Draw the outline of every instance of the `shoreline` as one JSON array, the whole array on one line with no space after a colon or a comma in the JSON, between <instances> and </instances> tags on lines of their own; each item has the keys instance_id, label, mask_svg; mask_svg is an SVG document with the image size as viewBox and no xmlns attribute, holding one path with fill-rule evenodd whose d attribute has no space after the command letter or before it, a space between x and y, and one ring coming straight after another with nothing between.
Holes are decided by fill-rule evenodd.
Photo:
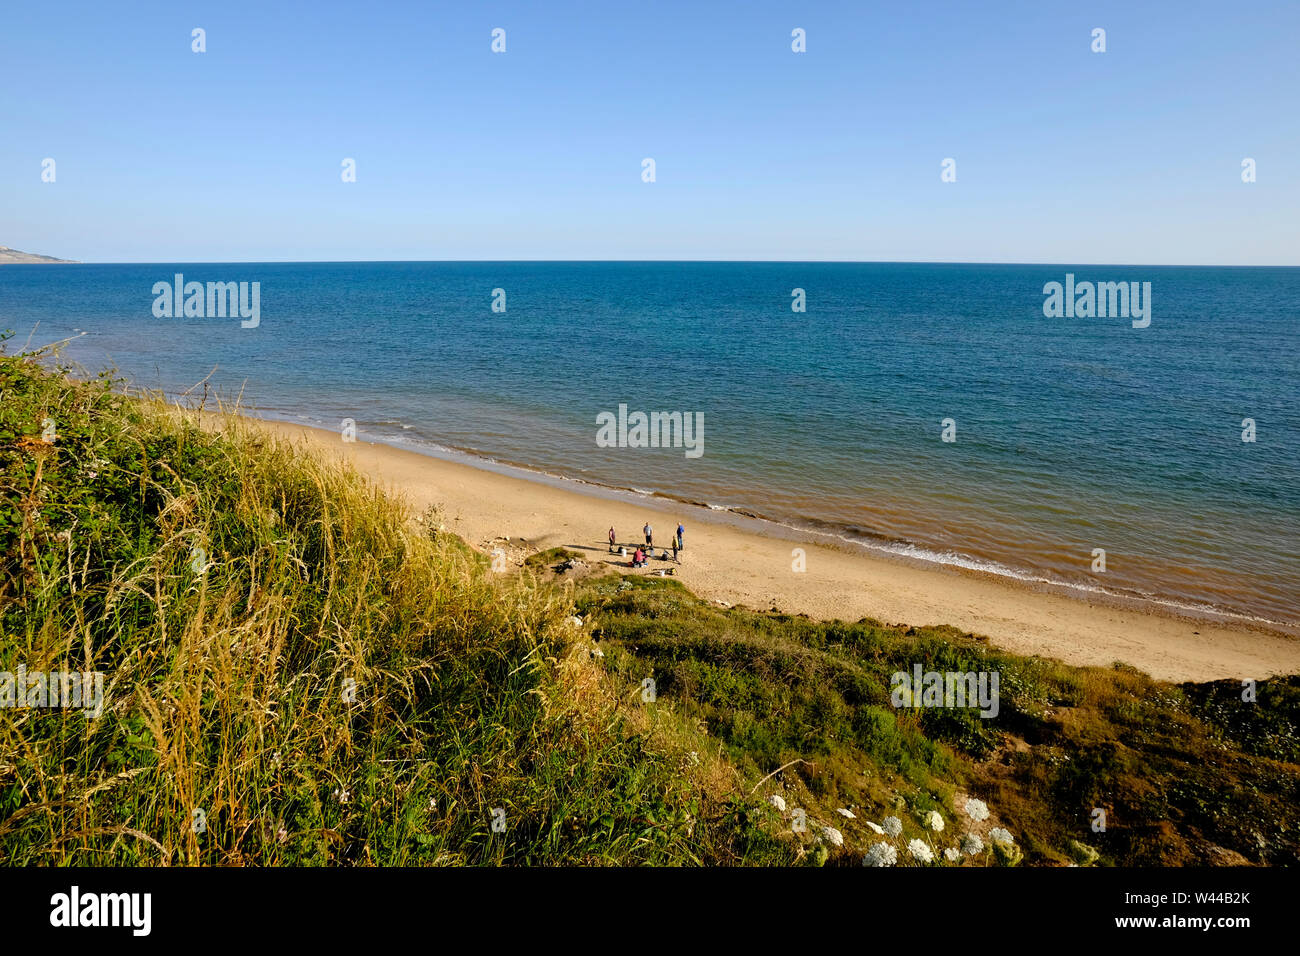
<instances>
[{"instance_id":1,"label":"shoreline","mask_svg":"<svg viewBox=\"0 0 1300 956\"><path fill-rule=\"evenodd\" d=\"M728 521L742 530L801 543L810 543L921 568L939 568L981 576L1013 586L1045 591L1075 600L1092 601L1146 613L1162 614L1194 622L1236 625L1276 635L1300 638L1300 622L1287 622L1254 615L1242 610L1195 602L1138 589L1073 582L1045 576L1046 572L956 552L942 551L898 537L861 531L855 535L831 526L821 529L815 519L788 520L737 506L715 504L666 491L611 484L545 470L469 448L448 446L422 438L411 440L402 435L366 434L358 430L358 441L408 451L426 457L540 483L583 495L637 504L648 502L664 510L689 509L706 521ZM332 437L336 432L316 419L283 411L243 417L318 430Z\"/></svg>"},{"instance_id":2,"label":"shoreline","mask_svg":"<svg viewBox=\"0 0 1300 956\"><path fill-rule=\"evenodd\" d=\"M993 644L1015 653L1056 658L1071 664L1108 667L1119 660L1172 682L1254 678L1300 673L1300 637L1240 620L1193 617L1118 600L1062 593L1057 589L994 574L819 542L795 528L655 495L645 496L535 472L471 459L455 460L366 440L344 443L335 431L242 413L246 424L348 464L418 510L437 505L448 529L482 552L501 546L515 565L530 553L558 546L582 552L589 563L616 565L604 535L612 522L622 545L634 547L647 520L654 527L659 549L680 521L686 525L685 548L674 578L705 601L853 622L865 617L913 626L947 625L988 637ZM792 545L805 551L805 571L795 571Z\"/></svg>"}]
</instances>

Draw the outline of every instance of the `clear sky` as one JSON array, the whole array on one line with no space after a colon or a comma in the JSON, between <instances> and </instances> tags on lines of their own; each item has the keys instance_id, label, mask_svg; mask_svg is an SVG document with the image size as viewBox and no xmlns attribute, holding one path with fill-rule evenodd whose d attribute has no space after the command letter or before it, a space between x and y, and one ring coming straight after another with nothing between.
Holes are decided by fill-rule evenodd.
<instances>
[{"instance_id":1,"label":"clear sky","mask_svg":"<svg viewBox=\"0 0 1300 956\"><path fill-rule=\"evenodd\" d=\"M1300 2L1034 0L853 2L571 2L175 2L26 4L12 0L0 27L0 245L61 257L105 262L399 259L808 259L1297 265L1300 257ZM957 182L941 183L941 162L955 159ZM207 53L191 52L194 27L205 29ZM343 159L356 159L356 183L341 182ZM1256 160L1257 182L1242 183L1241 162ZM491 31L506 30L506 53L493 54ZM794 28L806 30L806 53L791 52ZM1091 52L1096 27L1106 29L1106 53ZM656 182L641 181L645 157L656 160ZM55 159L55 183L41 182L45 158Z\"/></svg>"}]
</instances>

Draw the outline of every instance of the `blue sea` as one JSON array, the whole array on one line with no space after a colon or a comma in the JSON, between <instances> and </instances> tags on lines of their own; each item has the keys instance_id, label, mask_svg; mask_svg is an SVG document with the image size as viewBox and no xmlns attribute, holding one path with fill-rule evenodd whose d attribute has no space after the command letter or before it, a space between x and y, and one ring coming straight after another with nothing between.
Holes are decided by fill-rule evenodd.
<instances>
[{"instance_id":1,"label":"blue sea","mask_svg":"<svg viewBox=\"0 0 1300 956\"><path fill-rule=\"evenodd\" d=\"M1073 589L1084 596L1114 595L1295 626L1300 620L1300 412L1300 269L1038 265L645 262L357 263L0 266L0 326L15 330L9 351L74 336L63 354L91 371L114 367L133 384L177 394L200 382L260 415L337 429L354 419L359 436L438 454L465 454L542 473L762 518L819 539ZM260 282L260 324L245 329L238 318L155 317L153 287L179 273L186 282ZM1067 281L1151 283L1151 325L1137 329L1124 317L1044 317L1044 284ZM597 440L598 417L630 412L679 412L703 423L702 453L693 458L682 448L603 447ZM795 289L803 289L806 312L792 311ZM1095 548L1105 550L1105 572L1094 570Z\"/></svg>"}]
</instances>

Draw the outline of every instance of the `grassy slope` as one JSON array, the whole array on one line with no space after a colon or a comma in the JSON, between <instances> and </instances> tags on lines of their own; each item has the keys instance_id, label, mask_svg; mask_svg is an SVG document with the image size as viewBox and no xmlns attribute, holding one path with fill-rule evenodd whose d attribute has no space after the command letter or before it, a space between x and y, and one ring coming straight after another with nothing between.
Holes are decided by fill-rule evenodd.
<instances>
[{"instance_id":1,"label":"grassy slope","mask_svg":"<svg viewBox=\"0 0 1300 956\"><path fill-rule=\"evenodd\" d=\"M245 435L212 436L184 416L113 394L106 381L77 385L17 359L0 357L0 670L97 670L106 674L108 710L96 721L70 711L0 708L0 859L7 863L148 864L167 862L303 864L780 862L793 852L732 810L729 796L664 735L611 695L561 594L522 580L490 580L485 560L448 535L429 535L360 478ZM53 443L40 439L46 418L56 423ZM505 833L491 830L495 809L504 810ZM195 833L194 810L204 814L206 829Z\"/></svg>"},{"instance_id":2,"label":"grassy slope","mask_svg":"<svg viewBox=\"0 0 1300 956\"><path fill-rule=\"evenodd\" d=\"M109 684L107 713L96 722L62 711L0 708L0 862L21 863L777 863L826 858L813 842L818 820L841 829L846 843L830 860L853 864L876 838L862 822L899 815L907 838L921 836L919 817L937 809L949 823L936 848L955 842L966 792L989 801L996 823L1014 832L1029 863L1061 862L1089 843L1106 863L1293 862L1300 858L1300 680L1262 682L1257 704L1242 705L1237 684L1170 686L1125 669L1080 669L1001 653L950 629L901 629L711 608L671 581L601 577L573 586L538 579L559 555L542 554L519 576L492 575L484 558L379 495L359 478L235 430L216 437L163 406L121 398L103 381L78 385L19 359L0 357L0 670L100 669ZM888 702L888 675L919 661L929 670L999 670L1003 711L993 722L953 710L896 711ZM775 791L808 813L812 829L800 836L762 798ZM1107 832L1091 832L1089 811L1107 808ZM505 811L506 832L492 833L493 809ZM643 698L643 678L655 678L657 701ZM41 441L43 419L54 419L55 441ZM206 813L206 830L194 833L193 809Z\"/></svg>"},{"instance_id":3,"label":"grassy slope","mask_svg":"<svg viewBox=\"0 0 1300 956\"><path fill-rule=\"evenodd\" d=\"M1081 668L992 650L985 640L947 628L900 628L865 620L855 624L814 622L806 618L708 606L675 582L643 578L605 578L586 584L578 604L600 622L600 639L610 669L632 680L653 676L657 693L724 743L727 754L748 778L802 758L780 778L785 800L833 821L835 807L862 808L857 821L838 820L847 841L863 848L875 839L860 820L898 815L908 837L923 837L919 819L937 809L949 823L935 847L955 843L952 828L968 793L986 801L1000 824L1014 833L1029 863L1060 863L1090 858L1079 842L1100 853L1100 863L1136 865L1300 862L1300 677L1259 682L1256 703L1243 702L1240 681L1170 686L1127 667ZM890 675L918 662L928 671L997 671L1000 675L1000 712L993 720L959 709L898 710L890 702ZM1092 830L1094 807L1106 810L1106 831Z\"/></svg>"}]
</instances>

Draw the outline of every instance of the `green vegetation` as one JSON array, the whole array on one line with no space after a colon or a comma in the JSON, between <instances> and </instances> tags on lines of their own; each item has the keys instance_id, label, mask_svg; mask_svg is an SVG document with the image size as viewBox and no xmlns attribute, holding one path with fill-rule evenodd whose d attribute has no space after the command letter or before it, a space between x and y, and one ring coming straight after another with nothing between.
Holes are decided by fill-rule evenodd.
<instances>
[{"instance_id":1,"label":"green vegetation","mask_svg":"<svg viewBox=\"0 0 1300 956\"><path fill-rule=\"evenodd\" d=\"M839 820L846 841L866 846L874 837L859 821L898 815L908 836L921 836L920 816L933 809L965 825L957 791L985 800L1002 825L1014 834L1028 864L1083 862L1128 865L1297 863L1300 854L1300 676L1258 682L1255 702L1245 702L1240 681L1176 686L1152 680L1129 667L1082 668L996 651L979 638L948 628L899 628L868 621L851 624L709 606L675 583L644 578L606 578L588 583L579 596L580 611L596 618L608 668L630 680L653 677L658 695L723 743L727 755L749 780L793 760L803 760L781 775L786 801L832 821L835 808L863 808L858 821ZM998 671L1001 705L996 719L982 720L973 709L895 709L890 702L890 675L920 662L926 671ZM1091 828L1096 808L1106 811L1106 831Z\"/></svg>"},{"instance_id":2,"label":"green vegetation","mask_svg":"<svg viewBox=\"0 0 1300 956\"><path fill-rule=\"evenodd\" d=\"M562 594L526 580L493 580L483 561L451 535L424 535L402 510L354 475L229 426L220 436L200 428L195 416L116 394L107 379L77 384L22 358L0 356L0 671L99 671L105 675L105 713L94 721L73 710L0 708L0 860L14 864L506 864L784 862L794 854L732 807L732 796L638 714L625 715L610 693Z\"/></svg>"},{"instance_id":3,"label":"green vegetation","mask_svg":"<svg viewBox=\"0 0 1300 956\"><path fill-rule=\"evenodd\" d=\"M1247 704L1239 682L1170 686L1125 667L1084 669L1004 653L952 628L901 628L711 607L671 580L605 574L572 583L547 572L575 555L560 548L530 556L521 574L493 574L485 557L339 466L324 464L239 423L122 395L107 376L80 383L27 357L0 356L0 672L98 671L106 678L103 716L43 707L0 707L0 861L15 864L146 865L173 863L289 865L562 864L856 864L881 838L867 824L900 818L899 865L908 839L924 839L939 855L972 829L986 839L963 865L1297 863L1300 855L1300 677L1261 681ZM998 671L1001 709L994 720L963 709L895 709L890 700L890 674L920 664L928 671ZM967 795L987 802L992 818L973 824L963 812ZM992 826L1011 831L1015 847L989 841ZM947 823L941 834L922 826L933 810ZM1106 810L1105 832L1093 832L1093 808Z\"/></svg>"},{"instance_id":4,"label":"green vegetation","mask_svg":"<svg viewBox=\"0 0 1300 956\"><path fill-rule=\"evenodd\" d=\"M582 558L581 553L562 547L554 547L543 551L532 554L525 559L524 566L530 570L538 572L548 569L552 569L556 566L568 561Z\"/></svg>"}]
</instances>

